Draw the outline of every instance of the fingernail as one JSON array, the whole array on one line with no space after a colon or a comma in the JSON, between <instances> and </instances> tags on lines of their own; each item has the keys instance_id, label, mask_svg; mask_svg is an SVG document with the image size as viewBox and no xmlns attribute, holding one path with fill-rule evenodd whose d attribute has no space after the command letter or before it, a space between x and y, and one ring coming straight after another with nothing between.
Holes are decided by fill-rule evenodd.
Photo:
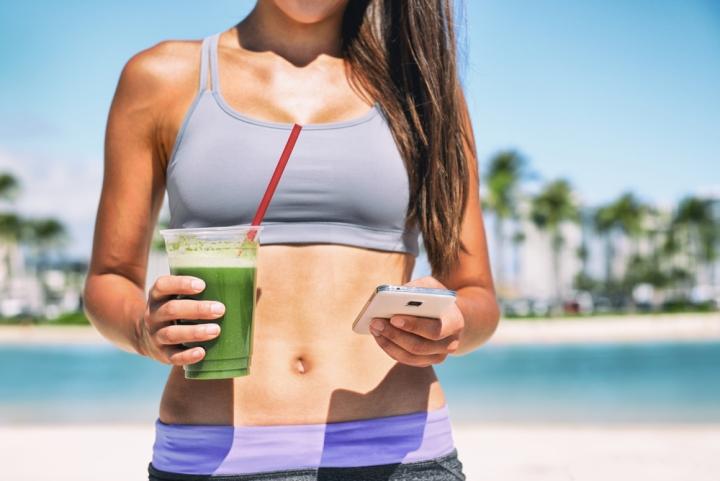
<instances>
[{"instance_id":1,"label":"fingernail","mask_svg":"<svg viewBox=\"0 0 720 481\"><path fill-rule=\"evenodd\" d=\"M384 321L380 319L376 319L372 321L371 326L373 328L379 331L382 331L384 328Z\"/></svg>"},{"instance_id":2,"label":"fingernail","mask_svg":"<svg viewBox=\"0 0 720 481\"><path fill-rule=\"evenodd\" d=\"M203 290L205 287L205 282L199 279L195 279L191 281L191 286L193 290Z\"/></svg>"},{"instance_id":3,"label":"fingernail","mask_svg":"<svg viewBox=\"0 0 720 481\"><path fill-rule=\"evenodd\" d=\"M459 341L458 340L454 340L447 346L448 350L455 350L457 349L459 345Z\"/></svg>"},{"instance_id":4,"label":"fingernail","mask_svg":"<svg viewBox=\"0 0 720 481\"><path fill-rule=\"evenodd\" d=\"M209 324L205 326L205 333L209 335L214 335L219 333L220 329L218 325L216 324Z\"/></svg>"},{"instance_id":5,"label":"fingernail","mask_svg":"<svg viewBox=\"0 0 720 481\"><path fill-rule=\"evenodd\" d=\"M405 320L402 318L394 317L390 319L391 324L397 327L401 327L405 324Z\"/></svg>"},{"instance_id":6,"label":"fingernail","mask_svg":"<svg viewBox=\"0 0 720 481\"><path fill-rule=\"evenodd\" d=\"M192 356L194 358L200 358L202 355L202 351L198 349L197 349L193 351Z\"/></svg>"},{"instance_id":7,"label":"fingernail","mask_svg":"<svg viewBox=\"0 0 720 481\"><path fill-rule=\"evenodd\" d=\"M221 303L211 303L211 304L210 308L212 313L218 314L222 314L224 312L225 308L223 304Z\"/></svg>"},{"instance_id":8,"label":"fingernail","mask_svg":"<svg viewBox=\"0 0 720 481\"><path fill-rule=\"evenodd\" d=\"M371 328L370 331L373 335L377 337L380 336L380 333L374 329Z\"/></svg>"}]
</instances>

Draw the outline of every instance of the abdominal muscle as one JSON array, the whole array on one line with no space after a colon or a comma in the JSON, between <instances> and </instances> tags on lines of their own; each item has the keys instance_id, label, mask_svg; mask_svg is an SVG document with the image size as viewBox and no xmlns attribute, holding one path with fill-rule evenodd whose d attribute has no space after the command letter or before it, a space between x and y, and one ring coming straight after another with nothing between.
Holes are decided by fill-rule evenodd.
<instances>
[{"instance_id":1,"label":"abdominal muscle","mask_svg":"<svg viewBox=\"0 0 720 481\"><path fill-rule=\"evenodd\" d=\"M445 399L432 367L419 368L399 363L387 355L370 335L358 335L351 330L352 322L378 284L403 284L410 280L415 258L409 254L381 251L341 245L315 244L311 245L269 245L260 247L257 278L258 298L254 321L254 338L250 372L248 376L224 380L186 380L181 367L173 367L164 391L160 408L160 421L167 423L227 425L274 425L336 422L435 410L443 406Z\"/></svg>"}]
</instances>

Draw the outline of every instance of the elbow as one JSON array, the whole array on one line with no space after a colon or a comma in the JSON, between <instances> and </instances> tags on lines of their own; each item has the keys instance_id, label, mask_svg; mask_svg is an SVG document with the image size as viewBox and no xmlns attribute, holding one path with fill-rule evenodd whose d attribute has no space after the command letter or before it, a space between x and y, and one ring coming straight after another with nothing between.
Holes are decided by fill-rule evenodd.
<instances>
[{"instance_id":1,"label":"elbow","mask_svg":"<svg viewBox=\"0 0 720 481\"><path fill-rule=\"evenodd\" d=\"M84 298L83 303L83 312L85 317L93 328L102 334L102 333L98 327L95 316L93 314L92 310L88 307L86 298Z\"/></svg>"},{"instance_id":2,"label":"elbow","mask_svg":"<svg viewBox=\"0 0 720 481\"><path fill-rule=\"evenodd\" d=\"M102 311L102 286L101 288L102 281L97 274L90 273L87 277L82 291L83 305L83 311L91 326L103 336L109 340L113 340L107 335L109 334L107 326L103 325L101 313Z\"/></svg>"},{"instance_id":3,"label":"elbow","mask_svg":"<svg viewBox=\"0 0 720 481\"><path fill-rule=\"evenodd\" d=\"M491 293L491 300L487 317L488 333L486 341L490 339L494 335L498 328L501 317L501 311L499 303L494 293Z\"/></svg>"},{"instance_id":4,"label":"elbow","mask_svg":"<svg viewBox=\"0 0 720 481\"><path fill-rule=\"evenodd\" d=\"M83 311L85 316L88 320L91 325L97 329L92 309L92 305L93 301L91 285L93 281L93 274L88 274L83 287L82 294L82 301Z\"/></svg>"}]
</instances>

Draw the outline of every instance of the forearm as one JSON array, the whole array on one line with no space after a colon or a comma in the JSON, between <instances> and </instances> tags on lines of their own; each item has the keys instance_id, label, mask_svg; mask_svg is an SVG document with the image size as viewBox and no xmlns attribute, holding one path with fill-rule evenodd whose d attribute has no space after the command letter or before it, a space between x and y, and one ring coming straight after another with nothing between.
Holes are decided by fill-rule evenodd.
<instances>
[{"instance_id":1,"label":"forearm","mask_svg":"<svg viewBox=\"0 0 720 481\"><path fill-rule=\"evenodd\" d=\"M85 312L92 325L106 338L122 349L130 352L142 354L142 350L140 345L139 324L143 316L146 306L145 296L142 288L125 277L115 274L90 274L85 287L84 306Z\"/></svg>"},{"instance_id":2,"label":"forearm","mask_svg":"<svg viewBox=\"0 0 720 481\"><path fill-rule=\"evenodd\" d=\"M460 336L458 349L451 354L456 356L466 354L473 351L490 339L497 327L500 315L499 308L494 293L490 290L481 287L473 286L458 289L456 302L464 318L465 326Z\"/></svg>"}]
</instances>

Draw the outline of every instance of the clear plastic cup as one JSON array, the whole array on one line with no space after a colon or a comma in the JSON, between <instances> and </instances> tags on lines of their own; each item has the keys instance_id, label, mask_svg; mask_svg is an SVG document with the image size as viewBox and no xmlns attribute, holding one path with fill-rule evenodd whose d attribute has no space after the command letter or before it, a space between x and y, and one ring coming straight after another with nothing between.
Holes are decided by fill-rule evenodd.
<instances>
[{"instance_id":1,"label":"clear plastic cup","mask_svg":"<svg viewBox=\"0 0 720 481\"><path fill-rule=\"evenodd\" d=\"M224 379L249 375L253 342L253 324L256 301L256 273L259 237L262 226L239 225L226 227L174 229L160 230L165 240L171 274L193 276L203 280L207 287L198 295L181 297L190 299L219 301L225 305L225 313L221 318L209 320L178 319L179 324L218 323L221 327L220 335L210 341L186 343L187 347L201 346L207 351L202 361L184 366L186 379ZM248 233L255 231L253 240L247 239Z\"/></svg>"}]
</instances>

